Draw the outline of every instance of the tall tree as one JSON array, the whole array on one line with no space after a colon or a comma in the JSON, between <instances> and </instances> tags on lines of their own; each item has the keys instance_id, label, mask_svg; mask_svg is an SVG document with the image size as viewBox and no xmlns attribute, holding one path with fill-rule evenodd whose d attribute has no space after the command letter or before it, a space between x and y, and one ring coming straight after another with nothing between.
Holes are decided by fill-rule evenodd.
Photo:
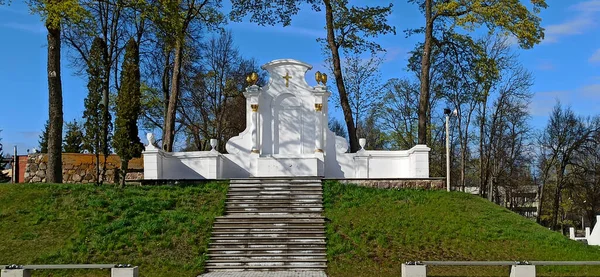
<instances>
[{"instance_id":1,"label":"tall tree","mask_svg":"<svg viewBox=\"0 0 600 277\"><path fill-rule=\"evenodd\" d=\"M103 110L102 97L105 85L104 79L106 75L104 63L106 52L106 45L103 39L97 37L92 44L87 72L88 74L88 95L84 101L85 110L83 114L85 131L84 142L86 149L95 154L96 164L96 184L101 185L104 178L101 178L100 163L99 155L104 149L102 141L103 137Z\"/></svg>"},{"instance_id":2,"label":"tall tree","mask_svg":"<svg viewBox=\"0 0 600 277\"><path fill-rule=\"evenodd\" d=\"M114 140L114 147L121 160L120 177L120 185L124 187L128 166L129 160L136 157L140 157L143 149L143 146L139 139L137 121L141 111L140 69L139 68L139 50L138 45L132 37L127 44L123 66L121 73L121 88L117 97L115 129Z\"/></svg>"},{"instance_id":3,"label":"tall tree","mask_svg":"<svg viewBox=\"0 0 600 277\"><path fill-rule=\"evenodd\" d=\"M419 29L407 30L408 35L421 33L425 36L422 50L420 79L421 83L418 114L419 118L418 129L419 143L424 145L428 143L427 135L430 91L430 74L433 45L444 45L443 35L450 33L454 33L456 28L471 31L483 26L487 27L491 31L497 30L509 33L515 36L521 47L527 49L532 47L543 39L544 35L543 30L540 25L541 20L537 15L541 9L548 7L545 0L531 0L533 9L531 11L518 0L467 0L453 1L431 0L409 0L409 2L418 4L425 17L425 26Z\"/></svg>"},{"instance_id":4,"label":"tall tree","mask_svg":"<svg viewBox=\"0 0 600 277\"><path fill-rule=\"evenodd\" d=\"M230 32L225 32L216 37L212 38L203 45L203 56L199 59L195 70L196 74L183 83L182 99L179 112L181 124L186 135L187 143L187 149L200 150L210 150L209 142L211 138L218 139L219 143L217 149L225 152L225 142L242 132L245 128L245 113L239 111L245 111L245 99L242 93L247 85L245 79L249 72L258 72L259 68L254 61L243 58L234 44L233 37ZM260 82L265 78L259 78Z\"/></svg>"},{"instance_id":5,"label":"tall tree","mask_svg":"<svg viewBox=\"0 0 600 277\"><path fill-rule=\"evenodd\" d=\"M308 4L316 11L320 11L323 6L325 10L326 28L327 33L325 38L318 39L326 45L336 85L349 137L351 153L359 150L358 139L356 135L356 126L354 122L342 71L341 51L356 53L367 51L374 53L383 50L377 42L370 40L382 34L395 33L395 28L387 24L387 16L392 12L392 5L387 6L363 7L349 6L347 0L305 0L301 1L291 0L276 1L260 0L232 0L232 10L229 16L234 20L242 20L246 15L251 14L250 20L261 25L272 25L281 23L285 26L290 25L292 16L299 12L301 5Z\"/></svg>"},{"instance_id":6,"label":"tall tree","mask_svg":"<svg viewBox=\"0 0 600 277\"><path fill-rule=\"evenodd\" d=\"M358 54L354 53L346 56L342 69L350 107L352 112L355 129L360 125L364 126L363 121L372 116L371 112L382 102L382 85L379 71L380 67L383 62L382 58L373 54L368 58L363 58ZM356 137L362 137L358 133Z\"/></svg>"},{"instance_id":7,"label":"tall tree","mask_svg":"<svg viewBox=\"0 0 600 277\"><path fill-rule=\"evenodd\" d=\"M545 157L546 162L544 171L552 170L555 175L555 188L551 195L552 199L551 227L557 231L560 205L562 201L562 194L568 183L568 180L574 176L572 170L566 170L575 163L575 156L577 152L585 143L591 139L592 134L596 131L593 125L585 124L583 119L575 115L570 107L563 108L561 104L557 103L550 115L549 121L539 142L541 147L547 150L548 157Z\"/></svg>"},{"instance_id":8,"label":"tall tree","mask_svg":"<svg viewBox=\"0 0 600 277\"><path fill-rule=\"evenodd\" d=\"M0 183L4 183L9 181L10 179L10 178L7 173L6 175L4 172L4 170L8 163L4 160L3 146L1 142L2 140L0 136ZM11 174L15 174L14 172ZM1 133L1 129L0 131Z\"/></svg>"},{"instance_id":9,"label":"tall tree","mask_svg":"<svg viewBox=\"0 0 600 277\"><path fill-rule=\"evenodd\" d=\"M60 65L61 67L61 26L65 20L81 21L87 14L80 6L77 0L29 0L28 3L32 12L39 14L44 22L48 33L47 37L48 59L47 65L49 98L49 120L48 143L48 161L46 178L49 183L62 183L62 130L63 126L62 87Z\"/></svg>"},{"instance_id":10,"label":"tall tree","mask_svg":"<svg viewBox=\"0 0 600 277\"><path fill-rule=\"evenodd\" d=\"M81 125L75 120L71 122L66 123L66 132L63 144L63 152L68 153L82 153L84 149L83 148L83 133Z\"/></svg>"},{"instance_id":11,"label":"tall tree","mask_svg":"<svg viewBox=\"0 0 600 277\"><path fill-rule=\"evenodd\" d=\"M49 124L48 120L47 120L42 131L42 132L39 137L39 141L38 141L40 149L40 153L47 153L48 151L48 132Z\"/></svg>"},{"instance_id":12,"label":"tall tree","mask_svg":"<svg viewBox=\"0 0 600 277\"><path fill-rule=\"evenodd\" d=\"M186 42L188 40L195 23L201 23L206 27L214 27L220 25L223 21L223 17L219 10L221 4L221 0L160 0L153 21L171 36L172 40L170 45L173 52L173 63L170 83L170 87L165 119L165 125L163 129L163 150L170 152L173 151L173 147L175 136L175 127L178 102L180 97L182 72L181 71L184 59Z\"/></svg>"}]
</instances>

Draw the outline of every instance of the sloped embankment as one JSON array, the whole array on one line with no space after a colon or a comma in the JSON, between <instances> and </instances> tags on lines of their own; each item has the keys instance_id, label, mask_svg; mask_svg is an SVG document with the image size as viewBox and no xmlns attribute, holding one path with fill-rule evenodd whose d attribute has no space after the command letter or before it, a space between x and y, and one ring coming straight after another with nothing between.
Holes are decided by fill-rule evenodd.
<instances>
[{"instance_id":1,"label":"sloped embankment","mask_svg":"<svg viewBox=\"0 0 600 277\"><path fill-rule=\"evenodd\" d=\"M515 261L538 260L600 260L600 248L586 245L568 239L512 212L478 197L458 192L405 190L386 190L367 188L327 181L323 185L325 214L327 222L328 275L332 277L343 276L400 276L400 264L406 261L441 260L496 260ZM431 267L428 271L432 276L508 276L508 267ZM538 276L600 276L600 266L591 267L538 267Z\"/></svg>"},{"instance_id":2,"label":"sloped embankment","mask_svg":"<svg viewBox=\"0 0 600 277\"><path fill-rule=\"evenodd\" d=\"M223 214L227 183L209 183L184 187L162 186L127 187L122 189L112 186L36 184L30 185L0 185L0 264L128 263L140 266L140 276L196 276L203 271L205 257L214 218ZM107 276L108 272L97 270L73 271L46 271L35 272L35 276Z\"/></svg>"}]
</instances>

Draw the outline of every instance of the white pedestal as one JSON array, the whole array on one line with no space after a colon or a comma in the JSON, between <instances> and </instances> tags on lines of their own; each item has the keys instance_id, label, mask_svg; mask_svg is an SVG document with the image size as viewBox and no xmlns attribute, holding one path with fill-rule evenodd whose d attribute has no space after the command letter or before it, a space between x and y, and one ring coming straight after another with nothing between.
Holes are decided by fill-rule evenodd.
<instances>
[{"instance_id":1,"label":"white pedestal","mask_svg":"<svg viewBox=\"0 0 600 277\"><path fill-rule=\"evenodd\" d=\"M0 275L0 277L31 277L31 273L30 270L24 269L2 269Z\"/></svg>"},{"instance_id":2,"label":"white pedestal","mask_svg":"<svg viewBox=\"0 0 600 277\"><path fill-rule=\"evenodd\" d=\"M138 277L138 271L139 271L137 266L130 268L112 268L111 271L111 277Z\"/></svg>"},{"instance_id":3,"label":"white pedestal","mask_svg":"<svg viewBox=\"0 0 600 277\"><path fill-rule=\"evenodd\" d=\"M402 264L401 267L401 276L404 277L426 277L426 265L412 265Z\"/></svg>"},{"instance_id":4,"label":"white pedestal","mask_svg":"<svg viewBox=\"0 0 600 277\"><path fill-rule=\"evenodd\" d=\"M512 265L511 270L510 277L535 277L536 275L536 270L534 265Z\"/></svg>"}]
</instances>

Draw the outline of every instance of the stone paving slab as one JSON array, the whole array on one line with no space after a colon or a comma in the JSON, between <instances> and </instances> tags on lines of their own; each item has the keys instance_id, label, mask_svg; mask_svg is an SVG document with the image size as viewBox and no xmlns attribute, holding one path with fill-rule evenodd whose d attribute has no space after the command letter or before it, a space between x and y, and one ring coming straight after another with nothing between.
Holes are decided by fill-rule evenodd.
<instances>
[{"instance_id":1,"label":"stone paving slab","mask_svg":"<svg viewBox=\"0 0 600 277\"><path fill-rule=\"evenodd\" d=\"M327 277L324 271L223 271L219 272L212 272L201 275L197 277Z\"/></svg>"}]
</instances>

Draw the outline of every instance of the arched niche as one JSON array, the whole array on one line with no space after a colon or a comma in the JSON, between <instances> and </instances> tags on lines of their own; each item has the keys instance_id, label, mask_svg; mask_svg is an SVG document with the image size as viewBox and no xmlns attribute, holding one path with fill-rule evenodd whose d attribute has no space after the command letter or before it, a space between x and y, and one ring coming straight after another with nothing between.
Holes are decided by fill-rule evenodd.
<instances>
[{"instance_id":1,"label":"arched niche","mask_svg":"<svg viewBox=\"0 0 600 277\"><path fill-rule=\"evenodd\" d=\"M273 154L277 155L294 156L299 156L314 153L315 129L315 113L313 109L310 109L312 103L308 103L307 99L299 97L291 93L284 93L279 95L274 99L272 113Z\"/></svg>"}]
</instances>

